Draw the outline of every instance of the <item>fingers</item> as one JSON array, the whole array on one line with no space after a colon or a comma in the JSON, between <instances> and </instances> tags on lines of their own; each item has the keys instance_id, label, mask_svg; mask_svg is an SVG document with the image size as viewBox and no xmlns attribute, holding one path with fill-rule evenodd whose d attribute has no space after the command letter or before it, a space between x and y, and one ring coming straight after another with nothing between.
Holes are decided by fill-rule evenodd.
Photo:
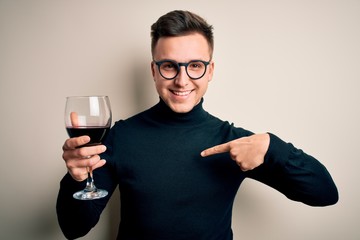
<instances>
[{"instance_id":1,"label":"fingers","mask_svg":"<svg viewBox=\"0 0 360 240\"><path fill-rule=\"evenodd\" d=\"M69 159L65 161L68 171L73 178L78 181L81 181L87 178L87 173L89 169L89 168L93 168L91 167L96 164L100 161L100 157L97 155L88 158L76 159Z\"/></svg>"},{"instance_id":2,"label":"fingers","mask_svg":"<svg viewBox=\"0 0 360 240\"><path fill-rule=\"evenodd\" d=\"M66 161L66 165L68 169L83 168L89 167L93 167L95 165L101 160L99 155L94 155L90 157L79 158L75 158L69 159Z\"/></svg>"},{"instance_id":3,"label":"fingers","mask_svg":"<svg viewBox=\"0 0 360 240\"><path fill-rule=\"evenodd\" d=\"M103 166L106 164L106 160L104 159L100 159L98 162L91 166L92 168L92 170L94 170Z\"/></svg>"},{"instance_id":4,"label":"fingers","mask_svg":"<svg viewBox=\"0 0 360 240\"><path fill-rule=\"evenodd\" d=\"M106 162L105 160L100 158L99 154L100 154L106 151L106 145L100 145L88 147L78 147L85 144L91 140L88 136L81 136L83 137L71 138L66 140L63 146L63 154L62 156L66 164L66 166L70 174L75 180L80 181L87 179L87 168L95 169L103 166Z\"/></svg>"},{"instance_id":5,"label":"fingers","mask_svg":"<svg viewBox=\"0 0 360 240\"><path fill-rule=\"evenodd\" d=\"M226 143L214 146L205 150L201 152L201 156L204 157L210 156L216 154L228 152L230 151L230 142Z\"/></svg>"},{"instance_id":6,"label":"fingers","mask_svg":"<svg viewBox=\"0 0 360 240\"><path fill-rule=\"evenodd\" d=\"M63 150L65 151L67 150L74 149L87 143L90 142L90 137L88 136L82 136L80 137L70 138L66 140L63 146Z\"/></svg>"},{"instance_id":7,"label":"fingers","mask_svg":"<svg viewBox=\"0 0 360 240\"><path fill-rule=\"evenodd\" d=\"M76 161L71 161L67 162L67 166L69 173L72 177L74 179L77 181L82 181L86 179L87 179L89 169L94 170L101 167L105 165L106 161L105 159L100 159L98 155L88 159L84 159L76 162L76 167L71 167L71 162L75 162ZM79 167L79 165L84 165L84 167Z\"/></svg>"},{"instance_id":8,"label":"fingers","mask_svg":"<svg viewBox=\"0 0 360 240\"><path fill-rule=\"evenodd\" d=\"M242 171L247 171L253 169L264 163L265 154L267 153L270 142L270 136L266 133L264 134L256 134L246 137L242 137L223 144L218 145L207 149L200 153L204 157L220 153L228 152L231 159L235 161Z\"/></svg>"},{"instance_id":9,"label":"fingers","mask_svg":"<svg viewBox=\"0 0 360 240\"><path fill-rule=\"evenodd\" d=\"M66 162L67 161L71 159L80 159L89 158L89 156L99 155L100 154L106 151L106 146L104 145L100 145L88 147L74 148L70 148L68 145L64 144L63 151L63 158Z\"/></svg>"}]
</instances>

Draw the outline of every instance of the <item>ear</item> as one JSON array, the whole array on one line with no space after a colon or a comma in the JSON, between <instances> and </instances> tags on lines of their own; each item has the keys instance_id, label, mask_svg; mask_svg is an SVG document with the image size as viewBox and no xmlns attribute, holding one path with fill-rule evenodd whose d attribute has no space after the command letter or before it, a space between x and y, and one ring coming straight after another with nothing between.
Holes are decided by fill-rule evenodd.
<instances>
[{"instance_id":1,"label":"ear","mask_svg":"<svg viewBox=\"0 0 360 240\"><path fill-rule=\"evenodd\" d=\"M209 74L208 75L208 82L210 82L211 81L213 77L214 67L214 63L215 62L211 61L208 67Z\"/></svg>"},{"instance_id":2,"label":"ear","mask_svg":"<svg viewBox=\"0 0 360 240\"><path fill-rule=\"evenodd\" d=\"M151 61L151 70L154 81L155 79L155 72L156 68L155 70L156 66L154 62L155 61Z\"/></svg>"}]
</instances>

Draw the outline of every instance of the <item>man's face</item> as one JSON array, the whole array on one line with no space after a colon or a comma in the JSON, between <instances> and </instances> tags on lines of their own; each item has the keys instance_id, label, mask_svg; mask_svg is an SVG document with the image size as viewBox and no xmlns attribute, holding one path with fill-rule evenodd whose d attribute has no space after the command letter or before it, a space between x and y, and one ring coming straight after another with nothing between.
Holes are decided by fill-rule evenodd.
<instances>
[{"instance_id":1,"label":"man's face","mask_svg":"<svg viewBox=\"0 0 360 240\"><path fill-rule=\"evenodd\" d=\"M198 104L208 88L208 82L212 79L214 64L212 61L208 66L205 75L201 78L193 81L187 74L184 66L180 67L180 71L176 78L172 80L165 79L161 76L155 63L152 62L151 68L157 91L162 100L175 112L180 113L185 113L191 111L194 106ZM209 46L204 36L198 33L194 33L189 35L174 37L164 37L160 38L154 50L153 58L155 61L168 60L172 60L178 62L188 62L192 60L198 60L209 61L211 55Z\"/></svg>"}]
</instances>

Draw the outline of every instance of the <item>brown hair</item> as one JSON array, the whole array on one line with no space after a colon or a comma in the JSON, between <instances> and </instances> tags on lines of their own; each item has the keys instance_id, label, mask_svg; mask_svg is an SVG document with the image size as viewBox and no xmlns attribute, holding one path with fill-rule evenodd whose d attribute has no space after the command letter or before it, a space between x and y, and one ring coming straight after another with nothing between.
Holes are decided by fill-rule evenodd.
<instances>
[{"instance_id":1,"label":"brown hair","mask_svg":"<svg viewBox=\"0 0 360 240\"><path fill-rule=\"evenodd\" d=\"M208 43L210 48L210 52L211 56L214 48L213 27L206 22L203 18L189 11L176 10L168 13L160 17L151 27L151 50L153 55L154 50L158 41L161 37L182 36L192 33L196 32L202 34L206 39Z\"/></svg>"}]
</instances>

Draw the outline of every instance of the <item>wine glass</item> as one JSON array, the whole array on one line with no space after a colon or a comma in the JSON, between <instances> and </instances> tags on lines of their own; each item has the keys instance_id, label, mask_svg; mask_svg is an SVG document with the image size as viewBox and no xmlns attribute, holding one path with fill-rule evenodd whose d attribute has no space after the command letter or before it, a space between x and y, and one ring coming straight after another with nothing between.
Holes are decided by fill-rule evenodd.
<instances>
[{"instance_id":1,"label":"wine glass","mask_svg":"<svg viewBox=\"0 0 360 240\"><path fill-rule=\"evenodd\" d=\"M79 147L93 146L102 144L102 141L110 129L112 116L110 102L108 96L73 96L71 97L67 97L65 111L65 124L68 135L72 138L86 135L90 137L90 142ZM88 176L86 186L83 190L73 194L73 198L81 200L91 200L105 197L109 193L105 190L96 188L93 177L92 170L89 166L88 169ZM90 158L91 156L86 157Z\"/></svg>"}]
</instances>

